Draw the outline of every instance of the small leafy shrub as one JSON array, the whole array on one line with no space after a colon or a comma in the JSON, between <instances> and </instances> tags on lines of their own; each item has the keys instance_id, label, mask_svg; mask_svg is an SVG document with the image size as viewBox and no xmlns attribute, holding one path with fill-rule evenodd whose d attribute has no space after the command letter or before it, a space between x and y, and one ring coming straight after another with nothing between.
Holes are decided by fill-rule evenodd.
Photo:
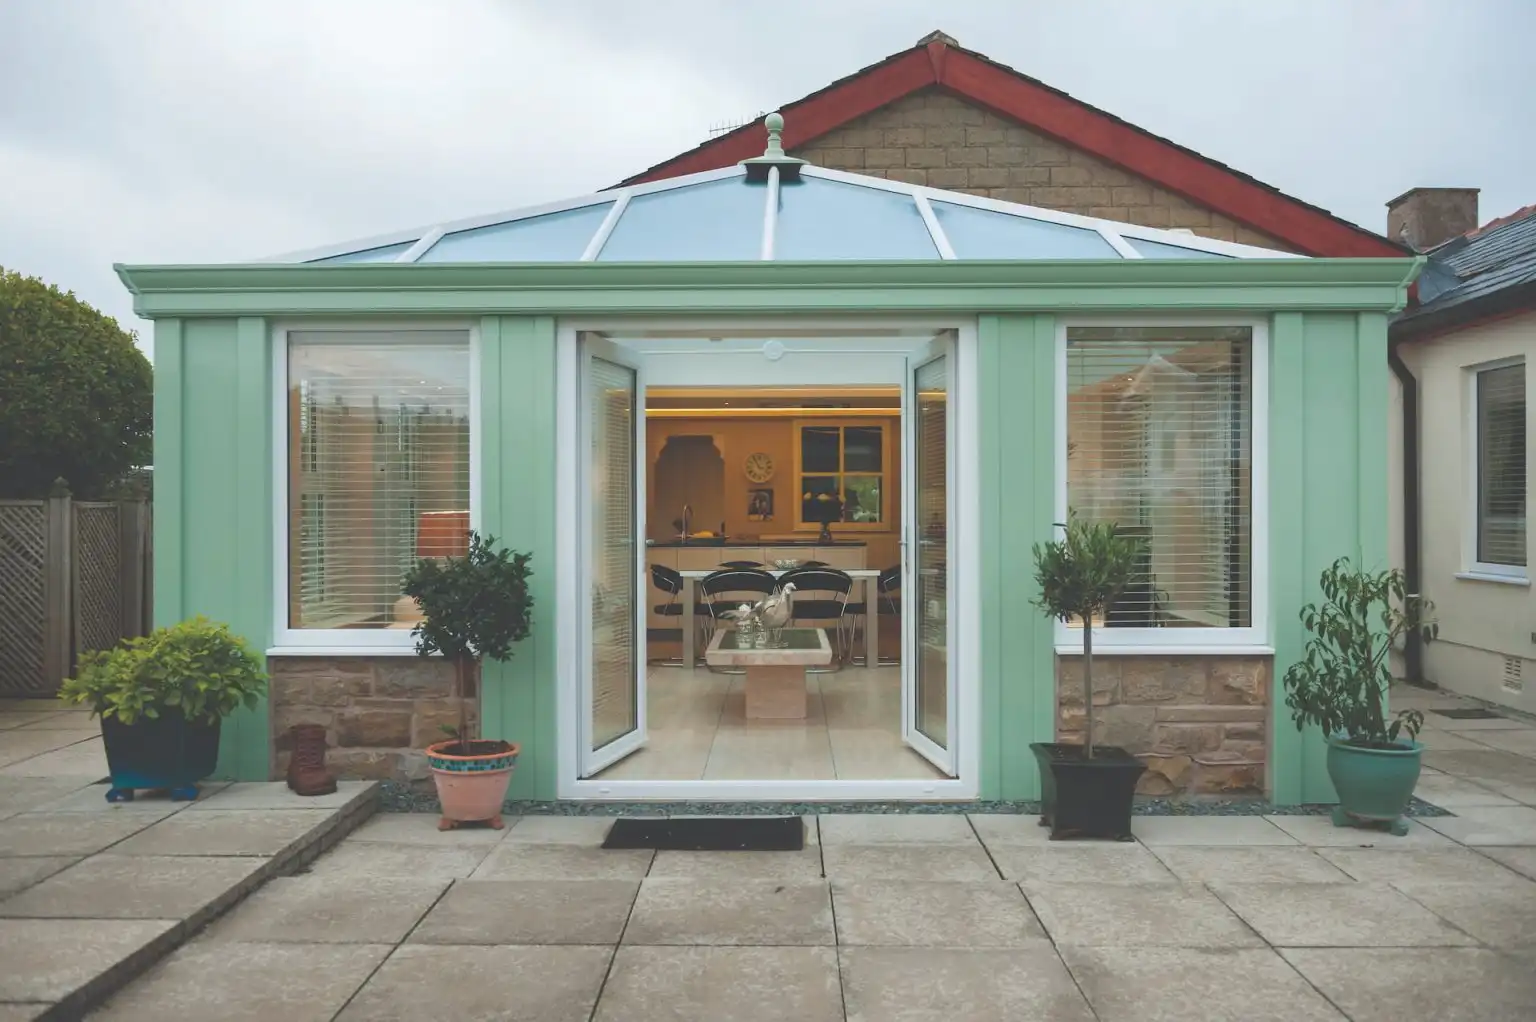
<instances>
[{"instance_id":1,"label":"small leafy shrub","mask_svg":"<svg viewBox=\"0 0 1536 1022\"><path fill-rule=\"evenodd\" d=\"M1287 703L1299 730L1309 723L1318 725L1326 736L1343 736L1349 744L1367 748L1392 748L1404 732L1414 740L1424 721L1419 710L1405 710L1386 720L1386 696L1391 684L1390 653L1400 638L1416 631L1426 642L1438 635L1431 602L1406 592L1404 576L1398 569L1372 573L1354 568L1348 558L1340 558L1321 574L1322 604L1307 603L1300 611L1300 619L1310 634L1304 659L1290 666L1283 677Z\"/></svg>"},{"instance_id":2,"label":"small leafy shrub","mask_svg":"<svg viewBox=\"0 0 1536 1022\"><path fill-rule=\"evenodd\" d=\"M480 750L469 738L467 699L469 674L483 657L503 662L513 655L513 646L530 634L533 599L529 587L531 554L495 549L496 539L471 532L466 556L419 560L404 577L401 591L417 600L424 617L413 631L418 656L440 654L454 661L460 720L453 737L458 738L457 754L473 754L500 749Z\"/></svg>"},{"instance_id":3,"label":"small leafy shrub","mask_svg":"<svg viewBox=\"0 0 1536 1022\"><path fill-rule=\"evenodd\" d=\"M132 724L142 716L153 720L169 709L180 710L188 721L210 723L226 717L240 707L255 708L268 680L260 661L243 640L224 626L200 616L124 642L112 649L83 654L75 677L64 682L59 699L73 705L88 705L95 714Z\"/></svg>"},{"instance_id":4,"label":"small leafy shrub","mask_svg":"<svg viewBox=\"0 0 1536 1022\"><path fill-rule=\"evenodd\" d=\"M1143 548L1141 539L1120 535L1114 522L1086 522L1074 517L1068 521L1063 539L1033 546L1036 582L1041 594L1032 602L1049 616L1066 622L1078 618L1083 625L1085 734L1084 755L1093 758L1092 616L1103 612L1128 586Z\"/></svg>"}]
</instances>

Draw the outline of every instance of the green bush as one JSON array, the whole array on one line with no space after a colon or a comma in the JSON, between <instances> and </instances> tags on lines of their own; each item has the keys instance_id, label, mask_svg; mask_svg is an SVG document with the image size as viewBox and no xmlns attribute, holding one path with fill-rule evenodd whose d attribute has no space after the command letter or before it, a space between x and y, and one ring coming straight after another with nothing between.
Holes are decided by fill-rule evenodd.
<instances>
[{"instance_id":1,"label":"green bush","mask_svg":"<svg viewBox=\"0 0 1536 1022\"><path fill-rule=\"evenodd\" d=\"M64 478L76 496L94 498L109 490L128 470L151 463L152 369L131 335L110 318L55 287L0 267L0 497L35 498L45 496L56 479Z\"/></svg>"},{"instance_id":2,"label":"green bush","mask_svg":"<svg viewBox=\"0 0 1536 1022\"><path fill-rule=\"evenodd\" d=\"M179 709L188 720L211 723L231 714L240 707L255 708L268 679L258 658L241 638L233 634L226 625L214 623L200 616L127 641L112 649L85 653L75 676L62 685L60 699L72 705L89 705L94 713L131 724L141 716L153 719L168 709Z\"/></svg>"}]
</instances>

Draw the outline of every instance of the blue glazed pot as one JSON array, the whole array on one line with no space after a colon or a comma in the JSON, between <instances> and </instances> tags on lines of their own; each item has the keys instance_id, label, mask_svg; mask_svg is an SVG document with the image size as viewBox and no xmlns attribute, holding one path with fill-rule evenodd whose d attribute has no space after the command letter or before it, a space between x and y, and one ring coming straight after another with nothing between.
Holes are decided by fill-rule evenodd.
<instances>
[{"instance_id":1,"label":"blue glazed pot","mask_svg":"<svg viewBox=\"0 0 1536 1022\"><path fill-rule=\"evenodd\" d=\"M1340 800L1340 809L1355 821L1399 824L1413 794L1420 772L1423 746L1415 741L1401 739L1393 749L1373 749L1348 744L1343 736L1329 737L1326 760L1327 771Z\"/></svg>"}]
</instances>

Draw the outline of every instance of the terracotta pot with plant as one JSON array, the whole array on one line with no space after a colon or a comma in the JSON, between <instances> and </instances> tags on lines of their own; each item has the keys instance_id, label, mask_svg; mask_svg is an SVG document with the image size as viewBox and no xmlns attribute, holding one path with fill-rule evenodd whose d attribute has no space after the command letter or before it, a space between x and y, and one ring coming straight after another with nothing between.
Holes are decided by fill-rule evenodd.
<instances>
[{"instance_id":1,"label":"terracotta pot with plant","mask_svg":"<svg viewBox=\"0 0 1536 1022\"><path fill-rule=\"evenodd\" d=\"M1437 637L1432 603L1407 591L1403 572L1394 569L1373 573L1353 568L1348 558L1340 558L1320 575L1321 602L1306 604L1300 611L1301 622L1310 634L1304 659L1289 666L1283 678L1287 705L1299 730L1310 724L1318 726L1327 740L1326 767L1340 801L1333 813L1334 826L1361 825L1383 826L1399 837L1409 829L1403 817L1420 774L1422 747L1415 739L1424 721L1421 711L1410 709L1389 716L1388 693L1392 680L1389 654L1401 638L1415 632L1427 642Z\"/></svg>"},{"instance_id":2,"label":"terracotta pot with plant","mask_svg":"<svg viewBox=\"0 0 1536 1022\"><path fill-rule=\"evenodd\" d=\"M1067 523L1063 539L1033 546L1039 595L1033 602L1049 616L1066 622L1077 621L1082 625L1084 733L1083 744L1031 743L1041 773L1041 826L1051 826L1051 839L1082 836L1132 840L1130 821L1135 787L1145 767L1137 758L1118 746L1096 746L1094 741L1093 670L1093 618L1107 610L1131 581L1142 552L1142 541L1119 533L1113 522L1087 522L1074 518Z\"/></svg>"},{"instance_id":3,"label":"terracotta pot with plant","mask_svg":"<svg viewBox=\"0 0 1536 1022\"><path fill-rule=\"evenodd\" d=\"M430 745L425 751L441 805L440 829L450 829L462 822L486 822L496 828L502 827L502 804L521 746L499 739L474 739L470 737L469 704L484 657L503 663L513 655L513 646L529 635L533 600L528 586L530 554L496 549L496 539L470 532L467 553L461 557L419 560L406 576L401 590L419 603L423 616L413 631L418 656L441 655L453 663L459 722L450 739Z\"/></svg>"},{"instance_id":4,"label":"terracotta pot with plant","mask_svg":"<svg viewBox=\"0 0 1536 1022\"><path fill-rule=\"evenodd\" d=\"M257 655L227 627L199 616L123 642L115 648L83 654L76 676L62 684L60 699L69 704L88 705L99 718L112 783L105 794L108 802L131 802L137 790L168 790L174 800L195 800L199 783L216 769L222 720L242 707L255 709L268 678Z\"/></svg>"}]
</instances>

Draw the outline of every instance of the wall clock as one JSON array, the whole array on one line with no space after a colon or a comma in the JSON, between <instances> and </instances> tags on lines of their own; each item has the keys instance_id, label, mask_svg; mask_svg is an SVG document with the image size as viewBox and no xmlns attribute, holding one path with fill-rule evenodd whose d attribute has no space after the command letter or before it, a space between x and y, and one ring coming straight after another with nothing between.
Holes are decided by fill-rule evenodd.
<instances>
[{"instance_id":1,"label":"wall clock","mask_svg":"<svg viewBox=\"0 0 1536 1022\"><path fill-rule=\"evenodd\" d=\"M746 456L744 468L747 478L751 481L757 483L765 483L772 479L775 471L774 462L769 454L762 452L757 452Z\"/></svg>"}]
</instances>

